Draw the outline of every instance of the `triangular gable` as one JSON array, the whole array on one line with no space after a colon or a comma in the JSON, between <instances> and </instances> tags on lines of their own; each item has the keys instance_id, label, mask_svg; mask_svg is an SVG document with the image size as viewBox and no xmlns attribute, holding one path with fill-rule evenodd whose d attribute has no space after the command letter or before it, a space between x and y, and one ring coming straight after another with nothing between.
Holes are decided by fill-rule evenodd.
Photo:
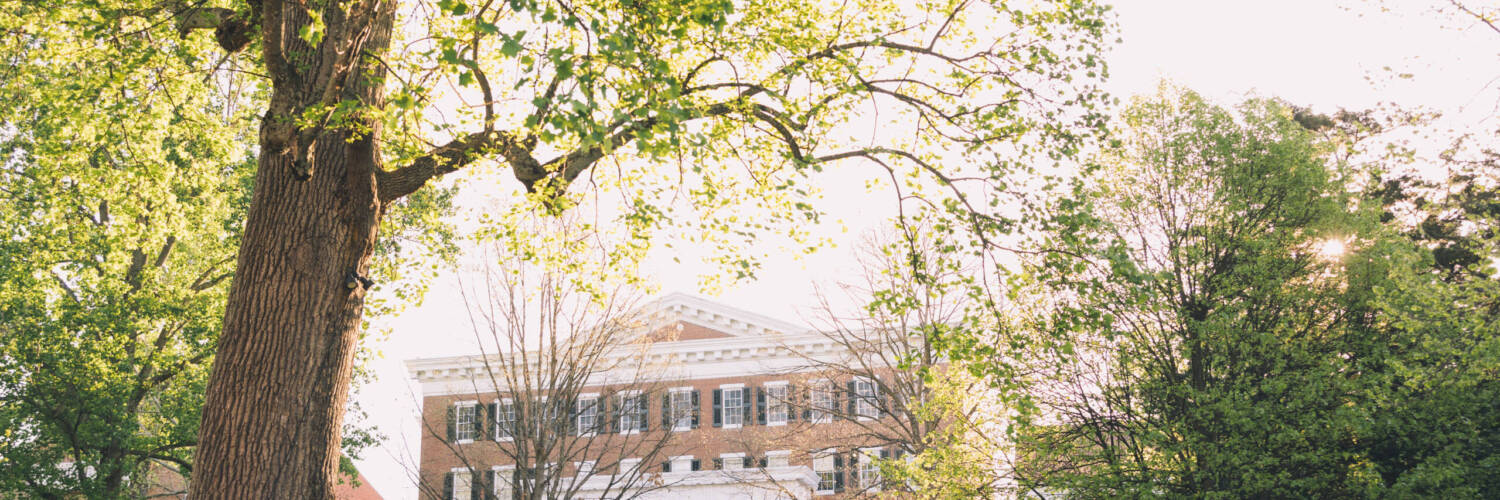
<instances>
[{"instance_id":1,"label":"triangular gable","mask_svg":"<svg viewBox=\"0 0 1500 500\"><path fill-rule=\"evenodd\" d=\"M648 338L658 341L673 339L681 341L763 336L802 333L806 328L755 313L679 292L665 295L643 307L649 314Z\"/></svg>"}]
</instances>

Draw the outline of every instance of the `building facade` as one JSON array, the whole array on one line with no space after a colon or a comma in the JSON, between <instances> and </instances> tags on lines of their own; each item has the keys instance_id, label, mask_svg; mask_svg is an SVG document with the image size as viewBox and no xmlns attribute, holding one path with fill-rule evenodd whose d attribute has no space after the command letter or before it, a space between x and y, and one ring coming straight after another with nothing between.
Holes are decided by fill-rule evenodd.
<instances>
[{"instance_id":1,"label":"building facade","mask_svg":"<svg viewBox=\"0 0 1500 500\"><path fill-rule=\"evenodd\" d=\"M509 498L544 466L553 476L582 478L543 496L583 498L806 499L851 497L881 490L877 460L901 455L901 448L871 430L894 419L880 389L883 375L851 376L842 371L825 369L851 357L846 346L812 330L692 296L673 294L655 301L640 328L648 342L612 355L641 362L637 377L595 372L567 403L548 406L545 395L518 398L494 372L495 358L472 356L409 360L407 369L421 383L423 434L419 461L423 498L467 500ZM537 422L557 436L535 453L515 449L532 447ZM589 448L588 454L570 454L565 450Z\"/></svg>"}]
</instances>

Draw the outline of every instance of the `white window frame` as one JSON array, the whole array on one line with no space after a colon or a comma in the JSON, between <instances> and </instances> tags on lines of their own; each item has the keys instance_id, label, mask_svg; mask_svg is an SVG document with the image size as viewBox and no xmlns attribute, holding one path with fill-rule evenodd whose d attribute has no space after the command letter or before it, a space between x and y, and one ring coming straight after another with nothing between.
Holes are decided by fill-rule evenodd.
<instances>
[{"instance_id":1,"label":"white window frame","mask_svg":"<svg viewBox=\"0 0 1500 500\"><path fill-rule=\"evenodd\" d=\"M578 395L578 414L574 416L575 434L582 437L593 437L598 427L598 420L600 417L600 395L597 393L586 393ZM590 416L592 420L586 427L583 423L584 411L584 401L592 401L593 404L588 408L592 410Z\"/></svg>"},{"instance_id":2,"label":"white window frame","mask_svg":"<svg viewBox=\"0 0 1500 500\"><path fill-rule=\"evenodd\" d=\"M470 498L474 486L473 481L473 472L464 467L457 467L450 469L449 474L452 478L450 491L445 492L456 499L463 498ZM465 488L465 494L461 496L458 493L460 486L460 481L462 481Z\"/></svg>"},{"instance_id":3,"label":"white window frame","mask_svg":"<svg viewBox=\"0 0 1500 500\"><path fill-rule=\"evenodd\" d=\"M512 483L514 478L512 474L516 468L514 465L505 465L501 466L493 466L492 469L494 471L495 481L492 486L493 492L497 499L507 499L513 497L514 487Z\"/></svg>"},{"instance_id":4,"label":"white window frame","mask_svg":"<svg viewBox=\"0 0 1500 500\"><path fill-rule=\"evenodd\" d=\"M682 455L678 456L673 456L669 457L669 461L673 473L682 472L692 472L692 462L695 456L691 455ZM679 470L679 464L683 465L682 470Z\"/></svg>"},{"instance_id":5,"label":"white window frame","mask_svg":"<svg viewBox=\"0 0 1500 500\"><path fill-rule=\"evenodd\" d=\"M879 467L876 462L879 458L880 449L876 448L860 448L858 455L858 459L856 467L856 476L859 483L859 487L868 492L877 492L881 491L882 480Z\"/></svg>"},{"instance_id":6,"label":"white window frame","mask_svg":"<svg viewBox=\"0 0 1500 500\"><path fill-rule=\"evenodd\" d=\"M878 385L873 378L865 377L855 377L853 381L854 383L855 393L851 395L855 400L855 414L859 420L873 420L878 418L880 411L876 404L876 400L878 392ZM861 390L861 384L868 384L869 394L864 394Z\"/></svg>"},{"instance_id":7,"label":"white window frame","mask_svg":"<svg viewBox=\"0 0 1500 500\"><path fill-rule=\"evenodd\" d=\"M454 431L455 442L459 444L466 444L474 442L479 434L479 405L477 400L466 400L454 402ZM463 419L465 409L469 410L469 419L466 429ZM464 438L465 430L469 431L469 438Z\"/></svg>"},{"instance_id":8,"label":"white window frame","mask_svg":"<svg viewBox=\"0 0 1500 500\"><path fill-rule=\"evenodd\" d=\"M678 387L669 389L669 410L671 413L672 432L678 432L690 431L692 428L692 396L694 388L690 386ZM678 396L683 396L684 402L680 408L678 404Z\"/></svg>"},{"instance_id":9,"label":"white window frame","mask_svg":"<svg viewBox=\"0 0 1500 500\"><path fill-rule=\"evenodd\" d=\"M621 435L631 435L640 433L639 422L634 419L639 418L647 418L649 415L649 407L639 408L634 408L634 412L625 412L625 404L626 398L630 398L632 408L638 404L641 391L637 390L630 390L616 393L618 400L619 415L616 422L619 427ZM625 423L628 417L632 425L627 426ZM648 411L641 411L644 409Z\"/></svg>"},{"instance_id":10,"label":"white window frame","mask_svg":"<svg viewBox=\"0 0 1500 500\"><path fill-rule=\"evenodd\" d=\"M597 461L588 461L574 462L575 472L575 477L582 476L587 476L593 473Z\"/></svg>"},{"instance_id":11,"label":"white window frame","mask_svg":"<svg viewBox=\"0 0 1500 500\"><path fill-rule=\"evenodd\" d=\"M789 401L790 387L788 381L777 381L767 382L763 385L766 395L766 426L783 426L788 424L791 409ZM773 397L773 389L781 391L780 399ZM777 414L780 410L779 419Z\"/></svg>"},{"instance_id":12,"label":"white window frame","mask_svg":"<svg viewBox=\"0 0 1500 500\"><path fill-rule=\"evenodd\" d=\"M766 468L776 467L791 467L790 459L791 455L791 450L775 450L766 452L767 460ZM783 463L780 465L774 465L779 459Z\"/></svg>"},{"instance_id":13,"label":"white window frame","mask_svg":"<svg viewBox=\"0 0 1500 500\"><path fill-rule=\"evenodd\" d=\"M826 380L816 380L809 384L809 393L810 423L818 424L831 422L833 414L836 410L837 401L832 381ZM818 400L820 395L826 397L826 402Z\"/></svg>"},{"instance_id":14,"label":"white window frame","mask_svg":"<svg viewBox=\"0 0 1500 500\"><path fill-rule=\"evenodd\" d=\"M837 475L839 472L835 464L835 456L836 450L832 449L826 449L821 451L814 453L812 459L812 468L818 478L818 482L815 486L814 495L826 495L835 493L837 486ZM830 488L826 489L822 489L823 483L823 473L832 474L830 481ZM828 466L824 469L820 469L820 465L824 463Z\"/></svg>"},{"instance_id":15,"label":"white window frame","mask_svg":"<svg viewBox=\"0 0 1500 500\"><path fill-rule=\"evenodd\" d=\"M740 383L735 384L725 384L720 386L721 393L720 416L721 427L725 429L736 429L744 426L744 416L746 405L749 404L745 399L743 390L746 384ZM730 416L729 407L729 395L733 391L740 400L740 404L737 408L736 417L739 421L739 423L730 424L728 416Z\"/></svg>"},{"instance_id":16,"label":"white window frame","mask_svg":"<svg viewBox=\"0 0 1500 500\"><path fill-rule=\"evenodd\" d=\"M719 455L721 470L743 470L747 469L745 463L746 453L739 452L737 453L725 453ZM735 467L729 467L730 460L735 460L739 465Z\"/></svg>"},{"instance_id":17,"label":"white window frame","mask_svg":"<svg viewBox=\"0 0 1500 500\"><path fill-rule=\"evenodd\" d=\"M496 442L510 442L514 440L515 426L517 419L515 403L512 398L500 398L496 403L496 411L495 420L492 424L494 427L494 434ZM502 422L508 422L510 427L502 433Z\"/></svg>"},{"instance_id":18,"label":"white window frame","mask_svg":"<svg viewBox=\"0 0 1500 500\"><path fill-rule=\"evenodd\" d=\"M617 475L624 477L632 474L639 470L642 460L641 458L627 458L619 460L617 467Z\"/></svg>"}]
</instances>

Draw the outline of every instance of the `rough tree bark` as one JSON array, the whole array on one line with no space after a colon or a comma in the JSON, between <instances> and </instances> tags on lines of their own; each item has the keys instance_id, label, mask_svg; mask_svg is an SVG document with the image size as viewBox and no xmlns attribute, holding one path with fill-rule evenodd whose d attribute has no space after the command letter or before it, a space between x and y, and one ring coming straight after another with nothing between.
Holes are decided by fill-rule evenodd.
<instances>
[{"instance_id":1,"label":"rough tree bark","mask_svg":"<svg viewBox=\"0 0 1500 500\"><path fill-rule=\"evenodd\" d=\"M341 428L367 281L363 280L372 255L383 206L377 180L379 174L378 125L351 136L347 128L297 127L294 118L318 105L350 100L379 105L382 71L366 54L381 54L390 40L394 2L362 2L345 13L334 7L322 13L327 32L315 47L297 36L299 26L309 23L309 11L291 2L265 0L249 25L259 24L263 56L274 86L269 108L262 122L255 187L217 353L208 386L190 492L193 499L329 499L339 459Z\"/></svg>"}]
</instances>

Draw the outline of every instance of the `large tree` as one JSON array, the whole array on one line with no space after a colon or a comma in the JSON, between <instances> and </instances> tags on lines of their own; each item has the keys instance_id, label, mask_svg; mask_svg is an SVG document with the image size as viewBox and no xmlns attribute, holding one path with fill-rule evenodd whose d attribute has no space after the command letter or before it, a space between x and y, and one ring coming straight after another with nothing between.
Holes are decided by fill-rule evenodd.
<instances>
[{"instance_id":1,"label":"large tree","mask_svg":"<svg viewBox=\"0 0 1500 500\"><path fill-rule=\"evenodd\" d=\"M749 234L815 214L802 180L833 162L848 160L949 190L952 212L976 227L1005 229L983 210L1007 189L1004 178L1028 159L1071 156L1097 125L1099 51L1109 32L1104 8L1086 0L1039 3L955 2L901 6L880 2L736 2L720 0L554 2L469 0L223 0L56 0L28 3L21 14L84 26L67 43L84 53L111 39L153 33L160 42L123 55L127 59L177 50L167 33L199 40L210 35L227 53L218 67L263 76L264 112L260 117L254 185L202 418L191 493L196 498L327 498L371 272L382 220L443 174L492 160L510 171L544 211L564 210L575 199L577 181L616 188L629 212L620 221L646 230L664 222L668 194L680 191L704 217L677 219L712 235ZM758 205L760 218L713 210L731 203ZM984 185L967 193L955 184L970 176ZM651 168L669 158L681 162L671 169Z\"/></svg>"},{"instance_id":2,"label":"large tree","mask_svg":"<svg viewBox=\"0 0 1500 500\"><path fill-rule=\"evenodd\" d=\"M1022 485L1041 491L1064 489L1089 496L1254 497L1363 495L1371 480L1354 448L1363 416L1358 356L1373 340L1354 327L1362 292L1382 283L1378 273L1362 273L1379 255L1345 252L1375 236L1373 218L1353 208L1322 143L1294 119L1290 107L1273 100L1250 100L1230 112L1189 91L1167 87L1161 94L1136 99L1120 116L1122 147L1103 155L1097 184L1084 190L1082 212L1060 220L1089 222L1079 226L1060 225L1051 242L1084 260L1065 257L1033 261L1043 309L1034 327L1044 338L1034 356L1035 398L1043 411L1021 435L1022 453L1032 459L1021 467Z\"/></svg>"}]
</instances>

